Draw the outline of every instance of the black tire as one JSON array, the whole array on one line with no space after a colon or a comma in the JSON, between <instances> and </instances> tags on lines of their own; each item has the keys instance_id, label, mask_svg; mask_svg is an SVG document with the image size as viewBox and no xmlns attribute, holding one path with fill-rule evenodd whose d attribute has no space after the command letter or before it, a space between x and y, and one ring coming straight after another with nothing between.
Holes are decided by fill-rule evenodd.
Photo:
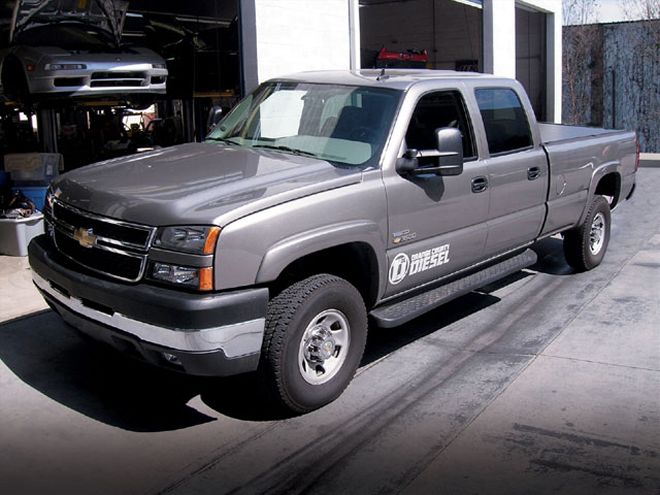
<instances>
[{"instance_id":1,"label":"black tire","mask_svg":"<svg viewBox=\"0 0 660 495\"><path fill-rule=\"evenodd\" d=\"M564 236L563 246L565 257L569 265L579 272L593 269L601 263L609 244L611 218L609 205L606 199L601 196L596 196L590 206L583 224L566 232ZM596 242L596 238L592 236L594 229L600 232L600 242ZM602 221L602 227L598 227Z\"/></svg>"},{"instance_id":2,"label":"black tire","mask_svg":"<svg viewBox=\"0 0 660 495\"><path fill-rule=\"evenodd\" d=\"M268 312L259 372L261 381L269 398L289 411L297 413L309 412L335 400L350 383L361 360L367 338L367 316L363 299L355 287L342 278L327 274L320 274L292 284L269 302ZM310 366L310 362L305 356L303 349L321 352L323 348L328 349L327 344L332 350L329 358L313 370ZM349 336L345 346L337 344L334 339L335 333ZM335 329L326 332L320 322L329 325L334 320ZM326 380L321 383L310 383L309 380ZM333 365L332 372L325 373L326 362L329 371ZM315 359L321 359L320 355L311 355Z\"/></svg>"}]
</instances>

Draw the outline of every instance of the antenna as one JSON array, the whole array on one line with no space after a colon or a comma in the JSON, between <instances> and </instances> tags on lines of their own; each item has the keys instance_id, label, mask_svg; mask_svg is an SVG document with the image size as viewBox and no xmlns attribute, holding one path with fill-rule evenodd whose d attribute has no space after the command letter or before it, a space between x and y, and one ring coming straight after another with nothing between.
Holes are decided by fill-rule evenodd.
<instances>
[{"instance_id":1,"label":"antenna","mask_svg":"<svg viewBox=\"0 0 660 495\"><path fill-rule=\"evenodd\" d=\"M389 78L389 75L386 75L385 72L385 67L383 67L378 77L377 76L377 81L385 80Z\"/></svg>"}]
</instances>

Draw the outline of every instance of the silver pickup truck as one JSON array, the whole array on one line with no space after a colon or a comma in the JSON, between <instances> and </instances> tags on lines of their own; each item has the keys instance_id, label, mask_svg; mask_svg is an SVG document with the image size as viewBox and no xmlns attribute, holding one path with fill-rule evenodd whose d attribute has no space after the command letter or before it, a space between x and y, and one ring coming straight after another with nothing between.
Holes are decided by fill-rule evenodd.
<instances>
[{"instance_id":1,"label":"silver pickup truck","mask_svg":"<svg viewBox=\"0 0 660 495\"><path fill-rule=\"evenodd\" d=\"M152 363L190 374L218 376L257 371L262 391L293 412L306 412L336 399L352 379L364 351L368 326L397 326L459 296L535 263L536 256L529 246L540 239L562 232L566 261L577 271L596 268L608 247L611 210L633 194L638 158L635 133L537 123L525 92L517 82L488 75L438 71L311 72L264 82L223 119L204 141L100 163L65 174L53 183L46 198L47 233L31 242L29 253L35 284L56 313L81 332Z\"/></svg>"}]
</instances>

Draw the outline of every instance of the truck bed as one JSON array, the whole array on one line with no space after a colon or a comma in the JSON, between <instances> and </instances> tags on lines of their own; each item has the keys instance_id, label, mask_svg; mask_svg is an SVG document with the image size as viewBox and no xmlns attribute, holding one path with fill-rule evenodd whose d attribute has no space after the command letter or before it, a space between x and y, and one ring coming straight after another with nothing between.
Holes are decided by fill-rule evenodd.
<instances>
[{"instance_id":1,"label":"truck bed","mask_svg":"<svg viewBox=\"0 0 660 495\"><path fill-rule=\"evenodd\" d=\"M593 184L592 177L598 168L606 172L618 172L622 187L622 197L626 197L631 189L634 181L636 146L634 132L552 124L539 124L542 142L548 158L550 183L548 190L548 213L542 233L544 235L569 228L578 224L582 218L590 193L589 187Z\"/></svg>"},{"instance_id":2,"label":"truck bed","mask_svg":"<svg viewBox=\"0 0 660 495\"><path fill-rule=\"evenodd\" d=\"M593 137L601 137L608 134L612 135L625 132L625 131L605 129L593 127L585 127L546 123L538 123L541 136L541 141L545 144L550 144L562 141L567 141Z\"/></svg>"}]
</instances>

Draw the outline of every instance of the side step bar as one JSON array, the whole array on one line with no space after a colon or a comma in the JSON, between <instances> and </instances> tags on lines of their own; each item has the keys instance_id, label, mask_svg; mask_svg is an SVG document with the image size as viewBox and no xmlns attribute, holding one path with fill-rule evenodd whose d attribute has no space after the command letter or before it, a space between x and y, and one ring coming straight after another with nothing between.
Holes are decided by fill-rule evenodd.
<instances>
[{"instance_id":1,"label":"side step bar","mask_svg":"<svg viewBox=\"0 0 660 495\"><path fill-rule=\"evenodd\" d=\"M529 248L522 253L467 276L402 300L376 308L369 313L380 327L389 328L403 324L445 303L479 288L487 285L536 263L537 259L536 253Z\"/></svg>"}]
</instances>

